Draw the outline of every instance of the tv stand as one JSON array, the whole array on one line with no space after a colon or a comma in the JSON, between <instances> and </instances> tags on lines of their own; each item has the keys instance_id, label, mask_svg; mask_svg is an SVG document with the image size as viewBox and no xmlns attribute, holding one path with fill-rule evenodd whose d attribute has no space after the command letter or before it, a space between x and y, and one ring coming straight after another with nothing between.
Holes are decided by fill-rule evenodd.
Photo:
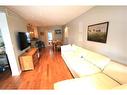
<instances>
[{"instance_id":1,"label":"tv stand","mask_svg":"<svg viewBox=\"0 0 127 95\"><path fill-rule=\"evenodd\" d=\"M36 64L37 62L38 64L39 56L39 52L37 48L29 48L31 49L27 50L28 51L24 53L19 56L20 65L22 70L22 71L29 70L33 70Z\"/></svg>"}]
</instances>

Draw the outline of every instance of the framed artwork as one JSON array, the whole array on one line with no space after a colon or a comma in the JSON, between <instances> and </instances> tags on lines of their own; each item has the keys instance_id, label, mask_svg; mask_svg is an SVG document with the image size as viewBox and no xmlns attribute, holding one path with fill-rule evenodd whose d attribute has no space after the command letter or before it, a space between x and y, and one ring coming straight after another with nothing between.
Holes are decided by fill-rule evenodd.
<instances>
[{"instance_id":1,"label":"framed artwork","mask_svg":"<svg viewBox=\"0 0 127 95\"><path fill-rule=\"evenodd\" d=\"M87 40L92 41L104 43L106 43L108 31L108 28L109 22L102 22L104 23L100 23L91 25L88 26L87 35Z\"/></svg>"},{"instance_id":2,"label":"framed artwork","mask_svg":"<svg viewBox=\"0 0 127 95\"><path fill-rule=\"evenodd\" d=\"M62 33L61 29L57 29L56 31L55 29L55 34L62 34Z\"/></svg>"}]
</instances>

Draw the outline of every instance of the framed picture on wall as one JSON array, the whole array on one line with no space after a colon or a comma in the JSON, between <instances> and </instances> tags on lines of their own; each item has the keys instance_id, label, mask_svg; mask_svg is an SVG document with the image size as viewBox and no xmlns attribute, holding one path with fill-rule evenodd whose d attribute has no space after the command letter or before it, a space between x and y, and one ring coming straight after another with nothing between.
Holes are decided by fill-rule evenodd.
<instances>
[{"instance_id":1,"label":"framed picture on wall","mask_svg":"<svg viewBox=\"0 0 127 95\"><path fill-rule=\"evenodd\" d=\"M108 31L108 28L109 22L102 22L104 23L99 23L91 25L88 26L87 35L87 40L92 41L104 43L106 43Z\"/></svg>"},{"instance_id":2,"label":"framed picture on wall","mask_svg":"<svg viewBox=\"0 0 127 95\"><path fill-rule=\"evenodd\" d=\"M62 34L62 33L61 29L57 29L56 31L55 29L55 34Z\"/></svg>"}]
</instances>

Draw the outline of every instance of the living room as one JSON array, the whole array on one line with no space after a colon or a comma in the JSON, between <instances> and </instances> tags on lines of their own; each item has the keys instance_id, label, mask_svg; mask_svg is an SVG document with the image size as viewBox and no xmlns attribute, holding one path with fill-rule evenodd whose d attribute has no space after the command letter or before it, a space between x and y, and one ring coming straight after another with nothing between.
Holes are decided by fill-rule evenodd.
<instances>
[{"instance_id":1,"label":"living room","mask_svg":"<svg viewBox=\"0 0 127 95\"><path fill-rule=\"evenodd\" d=\"M17 7L10 6L5 6L0 8L1 11L0 16L0 22L4 22L0 24L1 27L0 27L5 45L6 50L10 64L11 69L12 73L12 76L18 76L20 75L22 71L20 67L19 56L26 51L29 47L23 50L23 51L19 50L17 43L17 32L24 32L28 31L27 29L27 25L30 24L34 27L37 27L39 34L38 32L37 36L35 31L36 38L38 36L40 40L42 40L45 44L46 48L42 48L42 53L41 58L43 57L47 57L47 59L38 59L43 63L43 60L47 60L51 58L44 55L43 56L43 52L47 54L48 56L47 51L51 51L50 50L48 46L48 37L46 33L50 31L60 30L62 31L62 35L63 45L67 44L79 46L80 47L105 56L118 63L125 65L127 64L127 54L126 56L127 49L127 45L126 28L127 22L125 18L126 18L126 13L127 7L125 6L85 6L79 7L81 6L70 7L71 10L75 9L75 11L79 12L78 8L80 9L80 13L75 17L66 23L61 25L45 26L47 27L41 26L39 26L31 24L29 20L28 23L23 17L18 14L18 12L22 12L21 10L25 10L26 9L24 8L28 6L22 7L20 5L19 9L22 9L16 12L15 10L19 8ZM89 41L88 38L87 40L88 26L98 24L108 22L108 27L106 41L105 43L98 42L94 41ZM64 75L68 75L68 77L58 74L58 75L64 79L61 80L71 79L71 72L66 65L62 65L61 63L65 64L63 60L58 58L59 61L56 62L60 63L63 67L64 68L63 73L65 70L66 74ZM60 55L60 51L55 51L56 55L51 56L54 57L59 57ZM55 68L55 67L43 64L41 67L45 66L46 68L44 69L48 69L52 67ZM35 75L31 72L31 70L29 74L30 75ZM55 9L59 9L63 7L58 7ZM54 7L50 7L50 9L56 8ZM55 58L51 63L55 62ZM39 68L40 64L36 66ZM84 13L83 11L83 7L85 11ZM46 52L45 49L48 48ZM29 71L24 72L26 73L29 72ZM42 83L43 85L47 83ZM25 8L28 9L31 7L27 7L29 8ZM32 18L36 18L38 17L34 17ZM23 13L20 14L24 15ZM47 74L50 73L49 71ZM60 66L56 67L59 68L59 67ZM54 80L53 83L55 83ZM64 6L63 9L65 8ZM69 11L69 6L68 9ZM47 62L48 65L48 60Z\"/></svg>"}]
</instances>

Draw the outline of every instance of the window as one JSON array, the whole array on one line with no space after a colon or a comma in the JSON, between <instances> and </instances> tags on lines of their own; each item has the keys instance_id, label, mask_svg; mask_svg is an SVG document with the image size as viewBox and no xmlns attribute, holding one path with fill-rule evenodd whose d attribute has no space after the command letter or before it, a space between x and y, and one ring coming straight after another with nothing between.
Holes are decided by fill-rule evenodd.
<instances>
[{"instance_id":1,"label":"window","mask_svg":"<svg viewBox=\"0 0 127 95\"><path fill-rule=\"evenodd\" d=\"M51 41L52 39L52 32L48 32L48 40Z\"/></svg>"}]
</instances>

